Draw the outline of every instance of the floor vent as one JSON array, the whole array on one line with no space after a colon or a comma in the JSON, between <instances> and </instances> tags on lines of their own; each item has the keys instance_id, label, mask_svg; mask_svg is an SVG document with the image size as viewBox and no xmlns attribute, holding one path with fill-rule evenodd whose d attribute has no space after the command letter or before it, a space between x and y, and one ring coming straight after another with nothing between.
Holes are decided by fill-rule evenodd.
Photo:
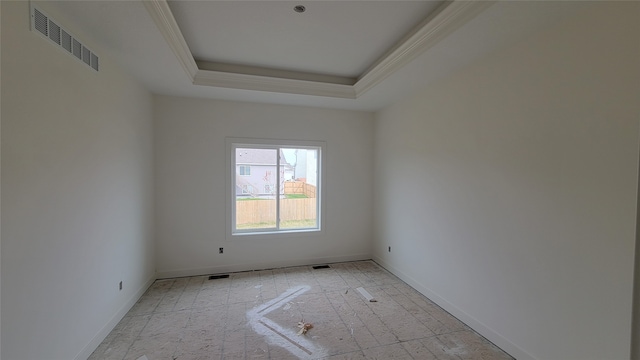
<instances>
[{"instance_id":1,"label":"floor vent","mask_svg":"<svg viewBox=\"0 0 640 360\"><path fill-rule=\"evenodd\" d=\"M94 70L99 72L99 59L97 55L83 44L82 42L72 35L42 11L31 5L31 30L36 33L41 35L49 40L66 53L72 55Z\"/></svg>"},{"instance_id":2,"label":"floor vent","mask_svg":"<svg viewBox=\"0 0 640 360\"><path fill-rule=\"evenodd\" d=\"M314 271L316 269L327 269L331 267L328 265L315 265L317 266L313 266Z\"/></svg>"},{"instance_id":3,"label":"floor vent","mask_svg":"<svg viewBox=\"0 0 640 360\"><path fill-rule=\"evenodd\" d=\"M222 274L220 275L213 275L209 276L209 280L223 279L228 278L229 278L229 275L227 274Z\"/></svg>"}]
</instances>

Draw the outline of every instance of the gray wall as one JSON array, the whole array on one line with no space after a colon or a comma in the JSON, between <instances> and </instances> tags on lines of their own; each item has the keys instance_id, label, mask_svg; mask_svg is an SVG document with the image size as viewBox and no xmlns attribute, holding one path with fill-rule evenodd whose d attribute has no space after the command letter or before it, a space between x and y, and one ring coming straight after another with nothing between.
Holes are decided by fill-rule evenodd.
<instances>
[{"instance_id":1,"label":"gray wall","mask_svg":"<svg viewBox=\"0 0 640 360\"><path fill-rule=\"evenodd\" d=\"M608 4L594 3L565 22L477 62L425 90L376 114L375 143L375 171L374 258L519 359L629 359L638 176L640 65L640 8L638 3L613 2Z\"/></svg>"},{"instance_id":2,"label":"gray wall","mask_svg":"<svg viewBox=\"0 0 640 360\"><path fill-rule=\"evenodd\" d=\"M88 38L81 39L101 56L101 71L97 73L29 30L29 2L2 2L2 97L1 101L2 133L2 198L1 202L2 244L2 359L81 359L87 357L154 279L153 200L152 97L147 91L126 75ZM50 14L75 34L81 34L68 19ZM124 281L124 290L118 291L118 281Z\"/></svg>"},{"instance_id":3,"label":"gray wall","mask_svg":"<svg viewBox=\"0 0 640 360\"><path fill-rule=\"evenodd\" d=\"M155 100L156 198L157 260L159 277L178 276L237 270L370 258L372 219L372 159L373 117L370 113L323 109L181 98L158 96ZM225 229L230 220L226 211L227 182L225 137L237 137L326 141L326 178L322 190L324 194L323 233L301 233L295 236L249 236L229 238ZM218 254L218 247L225 247L224 254Z\"/></svg>"}]
</instances>

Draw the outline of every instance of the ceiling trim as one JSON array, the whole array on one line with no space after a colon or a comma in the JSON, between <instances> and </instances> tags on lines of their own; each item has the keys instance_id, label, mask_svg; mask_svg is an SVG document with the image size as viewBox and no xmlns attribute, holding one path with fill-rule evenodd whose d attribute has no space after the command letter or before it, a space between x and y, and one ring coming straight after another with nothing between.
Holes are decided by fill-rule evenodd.
<instances>
[{"instance_id":1,"label":"ceiling trim","mask_svg":"<svg viewBox=\"0 0 640 360\"><path fill-rule=\"evenodd\" d=\"M496 1L473 0L456 0L448 1L431 15L421 22L419 26L386 53L370 68L362 74L354 85L308 80L317 74L310 74L299 79L259 75L238 72L216 71L199 68L183 36L166 0L149 0L142 2L156 24L193 84L197 85L239 89L352 99L356 99L444 38L483 11L493 5Z\"/></svg>"},{"instance_id":2,"label":"ceiling trim","mask_svg":"<svg viewBox=\"0 0 640 360\"><path fill-rule=\"evenodd\" d=\"M198 70L194 78L193 83L197 85L262 91L330 97L351 99L355 99L356 96L353 85L349 85L283 78L217 71L205 70Z\"/></svg>"},{"instance_id":3,"label":"ceiling trim","mask_svg":"<svg viewBox=\"0 0 640 360\"><path fill-rule=\"evenodd\" d=\"M445 37L463 25L481 12L493 5L496 1L459 1L455 0L444 4L431 15L421 22L413 32L409 34L394 47L379 59L376 64L364 73L354 85L356 97L360 96L390 75L436 44Z\"/></svg>"},{"instance_id":4,"label":"ceiling trim","mask_svg":"<svg viewBox=\"0 0 640 360\"><path fill-rule=\"evenodd\" d=\"M144 5L161 32L166 41L180 62L181 65L191 79L197 74L198 67L178 25L172 13L166 0L153 0L151 1L141 1Z\"/></svg>"},{"instance_id":5,"label":"ceiling trim","mask_svg":"<svg viewBox=\"0 0 640 360\"><path fill-rule=\"evenodd\" d=\"M235 73L251 75L272 77L299 80L348 85L354 85L358 79L350 77L328 75L286 70L262 67L225 63L221 63L197 60L195 61L201 71L202 70L216 71L230 73Z\"/></svg>"}]
</instances>

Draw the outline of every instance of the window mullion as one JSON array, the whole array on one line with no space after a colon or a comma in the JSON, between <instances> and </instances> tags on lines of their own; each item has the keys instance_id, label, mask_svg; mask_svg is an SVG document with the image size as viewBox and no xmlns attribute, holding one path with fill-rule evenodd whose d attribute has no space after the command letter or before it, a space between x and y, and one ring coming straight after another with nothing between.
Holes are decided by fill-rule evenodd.
<instances>
[{"instance_id":1,"label":"window mullion","mask_svg":"<svg viewBox=\"0 0 640 360\"><path fill-rule=\"evenodd\" d=\"M277 188L276 195L276 229L280 230L280 196L281 198L280 189L280 148L277 148L277 154L276 159L277 157L276 168L276 190Z\"/></svg>"}]
</instances>

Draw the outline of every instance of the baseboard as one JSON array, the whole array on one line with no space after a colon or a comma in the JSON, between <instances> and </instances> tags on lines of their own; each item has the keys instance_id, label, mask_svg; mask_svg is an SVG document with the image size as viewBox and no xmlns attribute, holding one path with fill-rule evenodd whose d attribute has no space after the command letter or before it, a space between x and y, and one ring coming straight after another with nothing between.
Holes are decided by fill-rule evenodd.
<instances>
[{"instance_id":1,"label":"baseboard","mask_svg":"<svg viewBox=\"0 0 640 360\"><path fill-rule=\"evenodd\" d=\"M519 360L537 360L536 358L519 347L472 316L468 314L437 294L414 278L408 275L387 263L377 256L373 256L372 260L396 276L421 293L448 312L512 356Z\"/></svg>"},{"instance_id":2,"label":"baseboard","mask_svg":"<svg viewBox=\"0 0 640 360\"><path fill-rule=\"evenodd\" d=\"M155 273L150 279L145 282L141 288L132 295L129 299L111 318L107 323L80 352L74 359L77 360L86 360L95 350L135 304L152 284L156 279Z\"/></svg>"},{"instance_id":3,"label":"baseboard","mask_svg":"<svg viewBox=\"0 0 640 360\"><path fill-rule=\"evenodd\" d=\"M157 279L163 279L170 278L216 274L230 272L249 271L265 269L310 265L316 264L333 263L366 260L371 260L371 254L367 253L365 254L357 254L353 255L310 258L259 263L243 264L236 264L186 269L158 271L157 275Z\"/></svg>"}]
</instances>

